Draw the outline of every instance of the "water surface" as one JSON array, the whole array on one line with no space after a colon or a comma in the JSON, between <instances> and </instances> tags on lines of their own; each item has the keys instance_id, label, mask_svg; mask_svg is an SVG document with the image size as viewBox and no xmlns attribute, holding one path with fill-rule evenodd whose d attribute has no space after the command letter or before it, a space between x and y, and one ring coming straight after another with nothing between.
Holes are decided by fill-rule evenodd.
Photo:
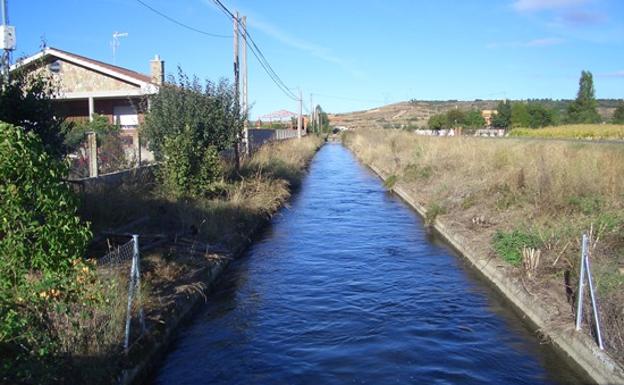
<instances>
[{"instance_id":1,"label":"water surface","mask_svg":"<svg viewBox=\"0 0 624 385\"><path fill-rule=\"evenodd\" d=\"M364 167L341 145L331 144L323 147L316 156L300 192L289 207L275 217L270 228L243 258L232 264L198 316L180 335L153 381L157 384L565 384L578 383L573 372L555 356L547 346L542 345L501 299L466 266L464 261L441 243L428 236L419 217L399 199L384 190L380 181Z\"/></svg>"}]
</instances>

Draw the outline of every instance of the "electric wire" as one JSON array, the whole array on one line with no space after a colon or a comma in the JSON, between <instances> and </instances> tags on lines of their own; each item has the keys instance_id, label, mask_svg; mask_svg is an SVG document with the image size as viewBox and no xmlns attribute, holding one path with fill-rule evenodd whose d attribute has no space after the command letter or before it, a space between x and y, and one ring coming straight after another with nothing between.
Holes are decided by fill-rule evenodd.
<instances>
[{"instance_id":1,"label":"electric wire","mask_svg":"<svg viewBox=\"0 0 624 385\"><path fill-rule=\"evenodd\" d=\"M242 28L239 22L239 29L243 34L245 39L250 43L249 47L251 51L265 71L277 86L281 89L284 94L293 100L299 101L299 97L296 96L282 80L272 67L255 41L247 29L248 28ZM233 20L237 19L235 15L219 0L212 0L224 13L228 17Z\"/></svg>"},{"instance_id":2,"label":"electric wire","mask_svg":"<svg viewBox=\"0 0 624 385\"><path fill-rule=\"evenodd\" d=\"M217 34L209 32L204 31L188 25L175 19L160 11L154 8L148 4L141 0L135 0L140 4L151 11L177 25L192 31L208 36L218 38L231 38L233 35L227 35Z\"/></svg>"}]
</instances>

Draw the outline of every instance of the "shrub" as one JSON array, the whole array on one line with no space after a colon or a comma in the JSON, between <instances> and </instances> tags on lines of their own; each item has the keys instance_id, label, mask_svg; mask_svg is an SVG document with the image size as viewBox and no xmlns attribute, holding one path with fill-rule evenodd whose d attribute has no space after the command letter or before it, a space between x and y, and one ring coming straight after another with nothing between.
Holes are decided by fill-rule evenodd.
<instances>
[{"instance_id":1,"label":"shrub","mask_svg":"<svg viewBox=\"0 0 624 385\"><path fill-rule=\"evenodd\" d=\"M162 150L165 156L158 173L162 185L166 192L176 197L185 196L206 196L215 193L218 188L217 183L223 174L217 150L213 145L203 148L194 137L192 131L188 128L182 134L165 138Z\"/></svg>"},{"instance_id":2,"label":"shrub","mask_svg":"<svg viewBox=\"0 0 624 385\"><path fill-rule=\"evenodd\" d=\"M0 379L5 379L8 372L12 378L29 377L29 372L22 369L24 365L33 366L33 362L48 362L49 358L60 349L58 330L54 328L54 318L72 318L71 310L72 304L86 302L83 284L91 279L85 275L91 270L81 260L91 235L89 228L76 215L77 202L70 189L62 181L67 174L67 166L46 153L42 141L33 133L12 125L0 123L0 219L0 348Z\"/></svg>"}]
</instances>

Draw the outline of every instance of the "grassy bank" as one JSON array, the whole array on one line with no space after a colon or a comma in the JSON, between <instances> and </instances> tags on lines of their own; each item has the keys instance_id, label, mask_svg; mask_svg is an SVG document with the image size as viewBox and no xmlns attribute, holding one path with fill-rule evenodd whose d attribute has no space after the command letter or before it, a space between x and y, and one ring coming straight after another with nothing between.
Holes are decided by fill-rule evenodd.
<instances>
[{"instance_id":1,"label":"grassy bank","mask_svg":"<svg viewBox=\"0 0 624 385\"><path fill-rule=\"evenodd\" d=\"M624 363L624 279L624 202L624 147L617 145L598 145L560 142L486 141L464 137L450 138L420 137L401 131L358 130L347 134L344 141L363 161L389 175L386 181L388 188L398 184L427 209L427 223L439 218L452 231L469 240L469 247L493 258L508 275L547 306L553 322L568 330L574 323L573 305L575 300L581 232L593 229L591 256L600 305L604 336L609 354ZM524 269L523 262L539 251L541 257L537 267Z\"/></svg>"},{"instance_id":2,"label":"grassy bank","mask_svg":"<svg viewBox=\"0 0 624 385\"><path fill-rule=\"evenodd\" d=\"M605 140L624 140L624 125L610 124L578 124L576 125L566 125L542 128L543 129L517 128L510 131L510 136L515 137L548 138L551 139L582 139Z\"/></svg>"},{"instance_id":3,"label":"grassy bank","mask_svg":"<svg viewBox=\"0 0 624 385\"><path fill-rule=\"evenodd\" d=\"M162 191L154 180L149 178L111 189L104 187L81 194L80 216L91 223L95 238L88 253L96 262L89 278L93 280L94 294L102 298L97 307L84 308L91 315L87 318L51 320L53 327L62 340L62 353L47 367L24 367L34 383L71 383L116 384L122 370L131 368L148 354L152 345L161 343L169 322L178 316L180 310L191 297L203 296L209 285L204 279L213 276L213 267L237 256L251 241L260 228L285 204L294 190L298 188L308 163L322 142L318 137L307 137L301 140L291 140L265 145L252 157L243 161L239 172L235 172L231 164L224 162L225 176L220 185L220 190L211 198L172 198ZM97 258L129 240L123 233L138 233L141 241L141 290L147 326L147 334L137 341L139 326L136 316L132 323L133 331L131 349L127 355L122 347L127 300L129 259L115 266L98 262Z\"/></svg>"}]
</instances>

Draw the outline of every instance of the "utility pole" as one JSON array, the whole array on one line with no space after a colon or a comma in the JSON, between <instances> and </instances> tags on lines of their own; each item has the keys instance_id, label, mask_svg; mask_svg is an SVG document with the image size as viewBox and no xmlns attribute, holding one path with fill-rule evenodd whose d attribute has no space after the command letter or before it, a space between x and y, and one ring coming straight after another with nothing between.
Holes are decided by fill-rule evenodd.
<instances>
[{"instance_id":1,"label":"utility pole","mask_svg":"<svg viewBox=\"0 0 624 385\"><path fill-rule=\"evenodd\" d=\"M234 62L233 64L234 70L234 88L236 108L238 109L240 106L239 77L239 43L238 39L239 31L239 14L240 13L236 12L236 16L234 20L233 33ZM237 122L236 121L235 136L235 143L234 147L236 167L237 172L240 168L239 147L240 134L240 130Z\"/></svg>"},{"instance_id":2,"label":"utility pole","mask_svg":"<svg viewBox=\"0 0 624 385\"><path fill-rule=\"evenodd\" d=\"M311 127L311 129L310 131L314 132L314 118L313 99L313 95L314 94L310 93L310 110L309 127Z\"/></svg>"},{"instance_id":3,"label":"utility pole","mask_svg":"<svg viewBox=\"0 0 624 385\"><path fill-rule=\"evenodd\" d=\"M297 138L301 140L302 134L302 110L303 102L301 89L299 89L299 111L297 125Z\"/></svg>"},{"instance_id":4,"label":"utility pole","mask_svg":"<svg viewBox=\"0 0 624 385\"><path fill-rule=\"evenodd\" d=\"M11 53L16 47L15 34L15 27L8 25L8 17L7 4L8 0L0 0L1 2L2 23L0 26L0 47L3 51L0 61L0 75L2 76L3 84L9 80Z\"/></svg>"},{"instance_id":5,"label":"utility pole","mask_svg":"<svg viewBox=\"0 0 624 385\"><path fill-rule=\"evenodd\" d=\"M243 124L245 152L246 156L250 156L249 129L248 112L249 108L248 103L248 78L247 55L247 45L246 20L246 16L243 16L241 21L243 37L242 38L242 68L243 72L242 83L242 111L244 115L244 119Z\"/></svg>"}]
</instances>

